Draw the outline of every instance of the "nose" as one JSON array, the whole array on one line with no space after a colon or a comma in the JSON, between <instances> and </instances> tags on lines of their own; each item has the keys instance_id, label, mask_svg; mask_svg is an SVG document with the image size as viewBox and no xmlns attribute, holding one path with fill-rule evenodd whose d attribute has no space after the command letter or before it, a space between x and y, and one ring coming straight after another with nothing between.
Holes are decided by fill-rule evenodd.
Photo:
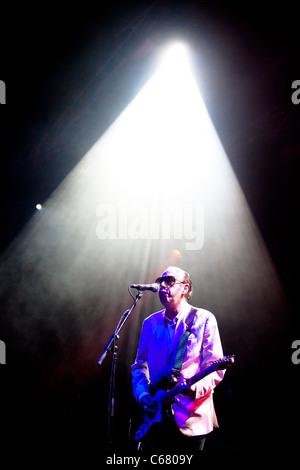
<instances>
[{"instance_id":1,"label":"nose","mask_svg":"<svg viewBox=\"0 0 300 470\"><path fill-rule=\"evenodd\" d=\"M164 281L163 280L160 284L160 289L163 287L168 287L168 284Z\"/></svg>"}]
</instances>

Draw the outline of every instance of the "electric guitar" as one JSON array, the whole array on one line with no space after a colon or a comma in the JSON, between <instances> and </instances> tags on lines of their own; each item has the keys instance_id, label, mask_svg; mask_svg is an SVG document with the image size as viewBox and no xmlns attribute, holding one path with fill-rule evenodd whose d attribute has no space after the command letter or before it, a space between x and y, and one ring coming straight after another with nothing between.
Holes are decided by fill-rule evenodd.
<instances>
[{"instance_id":1,"label":"electric guitar","mask_svg":"<svg viewBox=\"0 0 300 470\"><path fill-rule=\"evenodd\" d=\"M153 399L156 403L156 407L154 411L149 415L145 416L144 421L138 429L135 434L135 439L140 441L145 435L149 429L153 424L162 420L162 405L166 403L171 402L177 394L181 393L192 385L199 381L211 373L215 371L224 369L230 366L234 363L235 359L235 355L231 355L222 358L214 362L197 374L181 383L176 385L168 391L160 390L156 393Z\"/></svg>"}]
</instances>

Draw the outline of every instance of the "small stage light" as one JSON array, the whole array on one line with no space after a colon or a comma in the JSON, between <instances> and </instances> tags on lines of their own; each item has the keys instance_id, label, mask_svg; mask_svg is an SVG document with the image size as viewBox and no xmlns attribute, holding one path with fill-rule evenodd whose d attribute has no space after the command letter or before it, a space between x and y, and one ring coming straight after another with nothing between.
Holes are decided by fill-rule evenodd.
<instances>
[{"instance_id":1,"label":"small stage light","mask_svg":"<svg viewBox=\"0 0 300 470\"><path fill-rule=\"evenodd\" d=\"M176 249L173 249L172 251L172 255L177 258L181 258L182 256L180 251Z\"/></svg>"}]
</instances>

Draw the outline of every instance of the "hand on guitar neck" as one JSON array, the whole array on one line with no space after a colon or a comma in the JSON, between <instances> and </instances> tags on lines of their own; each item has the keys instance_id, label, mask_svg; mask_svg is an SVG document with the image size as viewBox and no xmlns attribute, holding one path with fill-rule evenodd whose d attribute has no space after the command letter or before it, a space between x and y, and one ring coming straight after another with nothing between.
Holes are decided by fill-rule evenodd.
<instances>
[{"instance_id":1,"label":"hand on guitar neck","mask_svg":"<svg viewBox=\"0 0 300 470\"><path fill-rule=\"evenodd\" d=\"M182 395L188 396L192 399L190 400L194 400L196 395L196 384L194 384L190 386L187 385L187 383L186 379L182 376L181 375L177 383L178 387L179 386L183 385L188 388L184 388L181 392Z\"/></svg>"}]
</instances>

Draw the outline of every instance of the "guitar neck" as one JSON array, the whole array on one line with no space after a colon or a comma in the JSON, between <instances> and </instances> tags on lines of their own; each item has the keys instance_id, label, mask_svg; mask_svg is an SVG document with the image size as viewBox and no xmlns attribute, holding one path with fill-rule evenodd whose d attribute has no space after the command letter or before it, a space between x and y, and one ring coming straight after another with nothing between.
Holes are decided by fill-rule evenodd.
<instances>
[{"instance_id":1,"label":"guitar neck","mask_svg":"<svg viewBox=\"0 0 300 470\"><path fill-rule=\"evenodd\" d=\"M212 363L211 367L210 365L202 371L198 373L187 381L189 383L177 385L173 388L161 395L161 403L165 403L171 401L176 395L189 388L190 386L204 378L204 377L208 375L215 370Z\"/></svg>"}]
</instances>

